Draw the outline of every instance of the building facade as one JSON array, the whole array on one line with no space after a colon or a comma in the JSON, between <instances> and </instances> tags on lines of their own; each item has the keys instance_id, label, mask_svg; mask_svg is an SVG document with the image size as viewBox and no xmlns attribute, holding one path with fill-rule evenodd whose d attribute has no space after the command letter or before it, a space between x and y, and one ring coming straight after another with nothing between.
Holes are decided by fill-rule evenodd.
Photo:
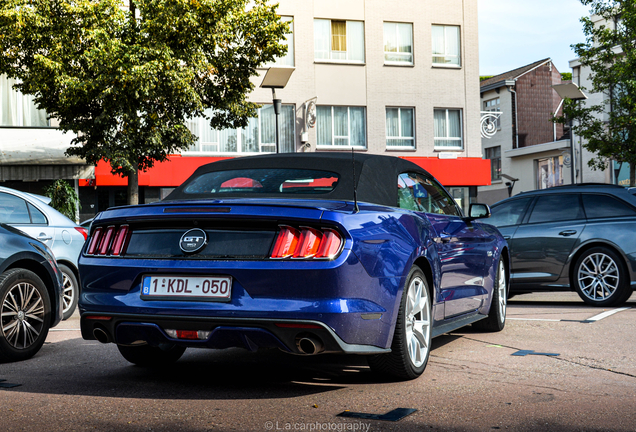
<instances>
[{"instance_id":1,"label":"building facade","mask_svg":"<svg viewBox=\"0 0 636 432\"><path fill-rule=\"evenodd\" d=\"M574 140L577 157L576 162L576 183L590 182L619 184L625 186L629 186L629 175L630 169L628 163L621 163L613 161L608 161L610 169L602 170L595 170L588 166L588 163L595 155L583 147L584 143L581 138L575 136ZM593 93L587 90L592 88L591 75L591 69L586 66L582 66L578 58L569 62L569 65L572 70L572 81L580 87L588 98L578 103L590 106L606 104L608 111L610 107L609 100L609 95L601 93ZM614 27L616 23L608 23L603 17L594 14L591 18L595 26L608 25ZM604 121L609 121L609 111L602 115Z\"/></svg>"},{"instance_id":2,"label":"building facade","mask_svg":"<svg viewBox=\"0 0 636 432\"><path fill-rule=\"evenodd\" d=\"M278 13L289 22L292 30L287 37L289 53L273 65L266 65L253 80L256 87L249 100L263 105L257 118L251 120L246 129L213 131L203 119L192 119L187 126L200 138L195 146L139 175L141 202L159 200L191 174L199 165L223 158L258 154L275 151L275 122L271 90L259 87L269 66L295 68L285 89L276 89L277 98L282 99L280 152L353 151L404 157L420 165L439 178L464 208L476 197L477 186L490 184L490 164L482 159L478 59L478 15L477 0L448 0L441 3L430 0L350 0L346 2L334 0L281 0ZM83 219L110 206L124 204L126 180L112 175L107 163L99 163L95 171L72 176L78 180Z\"/></svg>"},{"instance_id":3,"label":"building facade","mask_svg":"<svg viewBox=\"0 0 636 432\"><path fill-rule=\"evenodd\" d=\"M484 157L490 161L492 185L479 188L479 201L491 204L522 191L541 189L571 183L569 128L551 121L555 114L562 115L562 100L551 86L563 83L561 74L553 64L551 59L547 58L508 72L493 77L481 82L481 96L482 110L499 112L500 116L493 125L497 132L490 138L482 138Z\"/></svg>"}]
</instances>

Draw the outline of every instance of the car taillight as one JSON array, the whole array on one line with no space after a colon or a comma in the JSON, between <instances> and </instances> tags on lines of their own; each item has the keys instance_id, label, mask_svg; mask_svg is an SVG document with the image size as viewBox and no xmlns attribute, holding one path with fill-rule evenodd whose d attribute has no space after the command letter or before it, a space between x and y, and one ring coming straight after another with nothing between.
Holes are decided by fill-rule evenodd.
<instances>
[{"instance_id":1,"label":"car taillight","mask_svg":"<svg viewBox=\"0 0 636 432\"><path fill-rule=\"evenodd\" d=\"M276 240L271 257L274 258L287 258L293 256L297 246L301 234L299 230L288 226L281 226L281 229Z\"/></svg>"},{"instance_id":2,"label":"car taillight","mask_svg":"<svg viewBox=\"0 0 636 432\"><path fill-rule=\"evenodd\" d=\"M312 228L303 227L299 242L293 255L294 258L309 258L314 257L317 253L320 246L323 235L320 231Z\"/></svg>"},{"instance_id":3,"label":"car taillight","mask_svg":"<svg viewBox=\"0 0 636 432\"><path fill-rule=\"evenodd\" d=\"M110 244L113 237L113 235L115 231L115 226L109 226L104 234L103 238L100 244L98 252L99 255L105 255L108 253Z\"/></svg>"},{"instance_id":4,"label":"car taillight","mask_svg":"<svg viewBox=\"0 0 636 432\"><path fill-rule=\"evenodd\" d=\"M93 234L86 253L89 255L94 255L100 242L103 230L102 228L96 228L93 232Z\"/></svg>"},{"instance_id":5,"label":"car taillight","mask_svg":"<svg viewBox=\"0 0 636 432\"><path fill-rule=\"evenodd\" d=\"M114 226L108 226L105 230L101 227L95 229L90 240L89 245L86 251L86 255L109 256L121 256L125 250L128 238L130 233L130 229L128 225L122 225L118 227Z\"/></svg>"},{"instance_id":6,"label":"car taillight","mask_svg":"<svg viewBox=\"0 0 636 432\"><path fill-rule=\"evenodd\" d=\"M86 228L82 227L75 227L75 228L79 233L83 235L85 240L87 240L88 234L88 232Z\"/></svg>"},{"instance_id":7,"label":"car taillight","mask_svg":"<svg viewBox=\"0 0 636 432\"><path fill-rule=\"evenodd\" d=\"M336 256L340 250L342 243L342 239L340 235L337 231L331 229L327 229L323 231L323 237L321 242L320 247L316 255L317 258L332 258Z\"/></svg>"},{"instance_id":8,"label":"car taillight","mask_svg":"<svg viewBox=\"0 0 636 432\"><path fill-rule=\"evenodd\" d=\"M128 235L129 229L129 225L122 225L119 229L114 239L111 254L115 256L119 256L123 252L123 248Z\"/></svg>"},{"instance_id":9,"label":"car taillight","mask_svg":"<svg viewBox=\"0 0 636 432\"><path fill-rule=\"evenodd\" d=\"M320 230L308 227L301 227L298 229L288 226L281 226L280 231L274 243L274 247L272 251L271 258L282 259L286 258L301 259L333 259L340 252L343 240L340 234L336 230L324 228Z\"/></svg>"}]
</instances>

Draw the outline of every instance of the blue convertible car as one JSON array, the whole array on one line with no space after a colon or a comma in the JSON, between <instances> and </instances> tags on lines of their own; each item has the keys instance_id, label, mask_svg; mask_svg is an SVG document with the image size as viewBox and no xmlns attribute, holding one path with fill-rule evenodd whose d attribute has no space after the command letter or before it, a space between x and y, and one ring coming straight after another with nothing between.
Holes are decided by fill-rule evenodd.
<instances>
[{"instance_id":1,"label":"blue convertible car","mask_svg":"<svg viewBox=\"0 0 636 432\"><path fill-rule=\"evenodd\" d=\"M115 343L126 360L139 365L154 365L178 360L187 347L212 348L242 347L251 350L274 347L293 354L345 353L367 355L372 370L406 380L420 376L428 361L431 338L470 324L489 332L504 328L509 270L508 246L496 228L476 220L491 215L488 206L473 203L467 218L452 198L428 172L403 159L374 155L315 153L244 157L204 165L160 203L109 209L96 217L79 262L82 288L79 303L83 338Z\"/></svg>"}]
</instances>

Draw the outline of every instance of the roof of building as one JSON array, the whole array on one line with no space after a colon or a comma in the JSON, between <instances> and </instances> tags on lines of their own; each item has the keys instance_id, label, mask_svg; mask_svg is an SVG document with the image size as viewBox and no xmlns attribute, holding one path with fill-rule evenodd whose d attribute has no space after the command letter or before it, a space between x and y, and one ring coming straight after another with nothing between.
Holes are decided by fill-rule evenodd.
<instances>
[{"instance_id":1,"label":"roof of building","mask_svg":"<svg viewBox=\"0 0 636 432\"><path fill-rule=\"evenodd\" d=\"M497 75L485 80L480 83L481 90L484 91L496 88L505 85L505 81L510 81L514 80L536 68L552 60L549 58L545 58L547 59L540 60L530 64L504 73Z\"/></svg>"}]
</instances>

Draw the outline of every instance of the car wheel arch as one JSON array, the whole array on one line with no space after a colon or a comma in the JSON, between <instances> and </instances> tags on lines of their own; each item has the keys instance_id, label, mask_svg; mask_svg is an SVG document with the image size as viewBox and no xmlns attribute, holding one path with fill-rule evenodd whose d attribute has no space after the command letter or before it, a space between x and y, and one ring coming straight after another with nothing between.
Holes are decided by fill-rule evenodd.
<instances>
[{"instance_id":1,"label":"car wheel arch","mask_svg":"<svg viewBox=\"0 0 636 432\"><path fill-rule=\"evenodd\" d=\"M436 287L437 286L434 282L433 272L431 264L429 260L426 256L420 256L414 261L413 265L419 267L422 271L427 279L427 283L431 300L434 305L436 297L435 295ZM408 270L410 273L410 268Z\"/></svg>"},{"instance_id":2,"label":"car wheel arch","mask_svg":"<svg viewBox=\"0 0 636 432\"><path fill-rule=\"evenodd\" d=\"M79 272L76 265L74 264L70 261L64 259L58 260L57 261L58 266L59 265L63 265L67 267L72 270L77 280L79 281Z\"/></svg>"},{"instance_id":3,"label":"car wheel arch","mask_svg":"<svg viewBox=\"0 0 636 432\"><path fill-rule=\"evenodd\" d=\"M610 242L595 239L595 240L587 242L581 245L571 256L568 263L568 273L567 273L570 283L573 283L574 278L575 266L580 256L584 254L587 251L595 247L604 247L609 249L619 256L625 269L627 269L627 273L628 279L633 272L630 269L629 263L624 254L617 246Z\"/></svg>"},{"instance_id":4,"label":"car wheel arch","mask_svg":"<svg viewBox=\"0 0 636 432\"><path fill-rule=\"evenodd\" d=\"M432 304L430 305L435 309L436 299L435 293L436 289L434 283L432 265L429 259L426 255L421 255L414 260L410 265L405 267L405 273L402 277L402 287L396 295L396 302L393 307L393 311L391 317L391 327L389 340L389 347L394 334L400 302L403 294L403 290L410 273L414 266L416 266L425 274L428 289Z\"/></svg>"},{"instance_id":5,"label":"car wheel arch","mask_svg":"<svg viewBox=\"0 0 636 432\"><path fill-rule=\"evenodd\" d=\"M504 261L504 266L506 273L507 292L509 295L510 289L511 277L511 266L509 249L508 247L504 247L501 252L500 256Z\"/></svg>"},{"instance_id":6,"label":"car wheel arch","mask_svg":"<svg viewBox=\"0 0 636 432\"><path fill-rule=\"evenodd\" d=\"M20 268L32 271L34 273L41 279L45 286L48 293L52 311L56 310L59 304L59 300L54 291L54 282L51 276L44 266L37 261L29 258L21 258L11 263L3 272L11 269ZM55 319L55 313L51 313L51 327Z\"/></svg>"}]
</instances>

